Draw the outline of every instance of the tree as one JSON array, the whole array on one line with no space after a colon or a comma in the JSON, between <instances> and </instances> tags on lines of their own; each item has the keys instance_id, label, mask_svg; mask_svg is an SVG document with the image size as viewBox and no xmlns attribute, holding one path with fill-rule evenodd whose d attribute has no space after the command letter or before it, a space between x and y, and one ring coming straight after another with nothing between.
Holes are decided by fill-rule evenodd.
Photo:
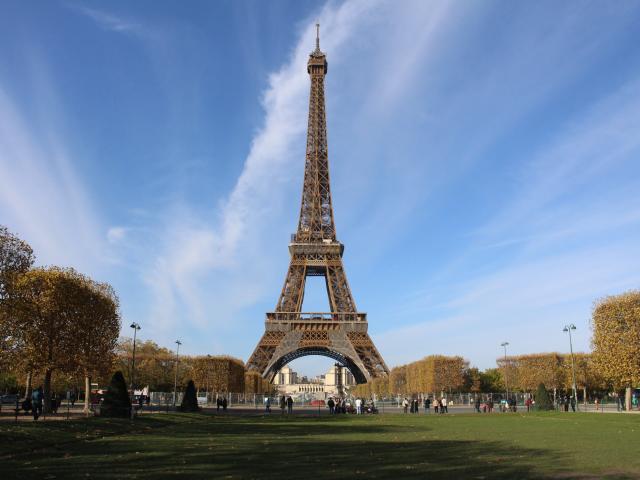
<instances>
[{"instance_id":1,"label":"tree","mask_svg":"<svg viewBox=\"0 0 640 480\"><path fill-rule=\"evenodd\" d=\"M26 363L34 370L38 369L44 373L44 411L50 411L51 379L55 371L70 373L78 370L80 350L79 346L84 341L85 333L78 325L86 325L89 306L86 299L90 296L86 278L74 270L53 267L33 269L20 275L11 286L14 298L11 302L11 321L16 329L21 332L22 342L21 355Z\"/></svg>"},{"instance_id":2,"label":"tree","mask_svg":"<svg viewBox=\"0 0 640 480\"><path fill-rule=\"evenodd\" d=\"M197 402L196 389L193 380L189 380L181 403L180 410L184 412L195 412L200 410Z\"/></svg>"},{"instance_id":3,"label":"tree","mask_svg":"<svg viewBox=\"0 0 640 480\"><path fill-rule=\"evenodd\" d=\"M463 375L464 379L464 391L469 392L476 393L481 391L481 373L478 368L472 367L465 370Z\"/></svg>"},{"instance_id":4,"label":"tree","mask_svg":"<svg viewBox=\"0 0 640 480\"><path fill-rule=\"evenodd\" d=\"M407 382L407 365L395 367L390 371L389 378L389 394L402 394L406 392Z\"/></svg>"},{"instance_id":5,"label":"tree","mask_svg":"<svg viewBox=\"0 0 640 480\"><path fill-rule=\"evenodd\" d=\"M490 393L503 392L505 388L504 382L502 374L500 370L496 368L488 369L480 373L480 388L482 392L486 393Z\"/></svg>"},{"instance_id":6,"label":"tree","mask_svg":"<svg viewBox=\"0 0 640 480\"><path fill-rule=\"evenodd\" d=\"M113 289L109 284L95 282L88 278L81 277L84 287L78 292L79 302L77 329L80 333L77 337L77 367L85 379L85 411L89 410L89 404L91 376L95 374L104 375L110 371L113 365L114 353L120 328L119 300Z\"/></svg>"},{"instance_id":7,"label":"tree","mask_svg":"<svg viewBox=\"0 0 640 480\"><path fill-rule=\"evenodd\" d=\"M245 388L245 369L244 364L241 360L227 356L208 356L192 357L189 361L193 378L198 384L200 388L204 388L208 392L244 392Z\"/></svg>"},{"instance_id":8,"label":"tree","mask_svg":"<svg viewBox=\"0 0 640 480\"><path fill-rule=\"evenodd\" d=\"M12 286L20 275L28 271L35 259L32 248L27 243L8 231L6 227L0 225L0 355L0 364L7 365L10 361L14 361L23 343L22 333L11 315L10 310L13 290Z\"/></svg>"},{"instance_id":9,"label":"tree","mask_svg":"<svg viewBox=\"0 0 640 480\"><path fill-rule=\"evenodd\" d=\"M593 335L592 339L593 355L592 360L596 372L618 390L628 387L633 387L640 384L640 291L629 291L620 295L606 297L596 302L593 309L592 320Z\"/></svg>"},{"instance_id":10,"label":"tree","mask_svg":"<svg viewBox=\"0 0 640 480\"><path fill-rule=\"evenodd\" d=\"M107 417L122 417L127 418L130 414L131 408L131 404L127 388L124 377L121 371L116 371L113 376L100 409L100 415Z\"/></svg>"},{"instance_id":11,"label":"tree","mask_svg":"<svg viewBox=\"0 0 640 480\"><path fill-rule=\"evenodd\" d=\"M136 347L135 381L137 385L148 386L152 391L172 392L174 385L175 365L176 355L165 347L161 347L151 340L137 342ZM129 385L131 379L131 371L133 347L133 340L129 338L124 338L117 343L115 365L125 373L125 379ZM180 359L180 365L178 382L183 385L188 381L190 374L189 358L183 355Z\"/></svg>"},{"instance_id":12,"label":"tree","mask_svg":"<svg viewBox=\"0 0 640 480\"><path fill-rule=\"evenodd\" d=\"M535 406L537 410L553 410L554 408L553 404L550 398L549 393L543 383L539 383L536 393L534 397L535 401Z\"/></svg>"}]
</instances>

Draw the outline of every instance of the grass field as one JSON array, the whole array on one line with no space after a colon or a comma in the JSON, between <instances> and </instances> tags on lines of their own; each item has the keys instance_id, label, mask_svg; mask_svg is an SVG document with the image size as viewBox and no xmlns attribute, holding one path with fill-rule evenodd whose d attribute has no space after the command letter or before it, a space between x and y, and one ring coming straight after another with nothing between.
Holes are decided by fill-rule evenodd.
<instances>
[{"instance_id":1,"label":"grass field","mask_svg":"<svg viewBox=\"0 0 640 480\"><path fill-rule=\"evenodd\" d=\"M195 414L147 415L134 422L93 418L85 420L13 424L0 424L0 478L187 478L269 478L290 479L380 478L515 479L544 478L640 478L640 415L541 413L537 414L466 414L442 416L393 415L316 417L296 416L218 416Z\"/></svg>"}]
</instances>

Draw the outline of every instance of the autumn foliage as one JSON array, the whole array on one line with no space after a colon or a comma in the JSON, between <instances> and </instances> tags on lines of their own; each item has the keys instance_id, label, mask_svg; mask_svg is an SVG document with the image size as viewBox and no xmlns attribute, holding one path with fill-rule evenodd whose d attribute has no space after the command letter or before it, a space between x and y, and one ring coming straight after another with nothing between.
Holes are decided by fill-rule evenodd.
<instances>
[{"instance_id":1,"label":"autumn foliage","mask_svg":"<svg viewBox=\"0 0 640 480\"><path fill-rule=\"evenodd\" d=\"M593 335L592 339L593 355L593 364L597 373L616 389L627 387L635 387L640 385L640 291L630 291L620 295L606 297L596 302L593 310L592 321Z\"/></svg>"}]
</instances>

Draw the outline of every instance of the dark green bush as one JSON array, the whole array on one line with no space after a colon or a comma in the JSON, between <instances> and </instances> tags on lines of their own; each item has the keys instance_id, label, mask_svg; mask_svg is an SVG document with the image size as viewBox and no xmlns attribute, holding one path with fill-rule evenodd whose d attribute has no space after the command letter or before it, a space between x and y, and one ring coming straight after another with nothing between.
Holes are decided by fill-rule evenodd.
<instances>
[{"instance_id":1,"label":"dark green bush","mask_svg":"<svg viewBox=\"0 0 640 480\"><path fill-rule=\"evenodd\" d=\"M196 393L196 389L193 380L190 380L187 385L182 401L180 408L181 411L186 412L194 412L199 411L199 407L197 401Z\"/></svg>"},{"instance_id":2,"label":"dark green bush","mask_svg":"<svg viewBox=\"0 0 640 480\"><path fill-rule=\"evenodd\" d=\"M553 410L554 408L552 400L550 398L549 393L543 383L540 383L538 387L534 397L535 401L535 408L540 411L549 410Z\"/></svg>"},{"instance_id":3,"label":"dark green bush","mask_svg":"<svg viewBox=\"0 0 640 480\"><path fill-rule=\"evenodd\" d=\"M116 371L113 376L100 408L100 415L108 417L128 417L130 414L131 405L129 395L124 377L121 371Z\"/></svg>"}]
</instances>

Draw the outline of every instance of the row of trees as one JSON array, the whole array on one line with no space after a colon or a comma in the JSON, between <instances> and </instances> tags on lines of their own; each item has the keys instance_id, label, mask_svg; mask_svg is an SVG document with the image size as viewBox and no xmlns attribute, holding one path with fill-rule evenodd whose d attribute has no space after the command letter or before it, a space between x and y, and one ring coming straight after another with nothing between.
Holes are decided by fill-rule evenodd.
<instances>
[{"instance_id":1,"label":"row of trees","mask_svg":"<svg viewBox=\"0 0 640 480\"><path fill-rule=\"evenodd\" d=\"M14 370L24 372L27 377L27 392L34 376L41 376L44 389L44 407L47 412L50 406L52 380L55 373L64 376L84 376L88 386L91 375L107 373L111 369L114 351L120 328L119 300L110 285L98 282L70 268L51 267L45 268L33 268L35 257L29 245L8 231L6 227L0 226L0 361Z\"/></svg>"},{"instance_id":2,"label":"row of trees","mask_svg":"<svg viewBox=\"0 0 640 480\"><path fill-rule=\"evenodd\" d=\"M270 391L270 384L255 372L247 372L243 362L236 358L228 356L194 356L182 355L177 359L175 352L148 340L136 343L136 354L135 381L136 385L148 387L152 391L168 392L173 391L176 374L176 361L178 366L177 371L177 385L186 385L189 380L193 380L199 391L213 392L254 393L262 393ZM131 339L125 338L117 344L113 370L122 371L127 382L131 382L131 369L133 353L133 343ZM107 383L109 378L101 378L102 385Z\"/></svg>"},{"instance_id":3,"label":"row of trees","mask_svg":"<svg viewBox=\"0 0 640 480\"><path fill-rule=\"evenodd\" d=\"M505 379L510 391L533 392L542 384L551 389L570 390L573 382L572 360L570 354L552 352L505 357L497 359L498 368L482 371L470 366L462 357L449 357L433 355L416 362L393 368L388 378L377 378L367 384L358 386L353 390L356 395L370 396L374 394L379 396L447 391L476 392L502 392L506 388ZM577 388L587 391L620 391L626 388L640 387L640 291L630 291L619 295L606 297L597 301L593 307L592 324L592 353L575 353L573 359Z\"/></svg>"}]
</instances>

